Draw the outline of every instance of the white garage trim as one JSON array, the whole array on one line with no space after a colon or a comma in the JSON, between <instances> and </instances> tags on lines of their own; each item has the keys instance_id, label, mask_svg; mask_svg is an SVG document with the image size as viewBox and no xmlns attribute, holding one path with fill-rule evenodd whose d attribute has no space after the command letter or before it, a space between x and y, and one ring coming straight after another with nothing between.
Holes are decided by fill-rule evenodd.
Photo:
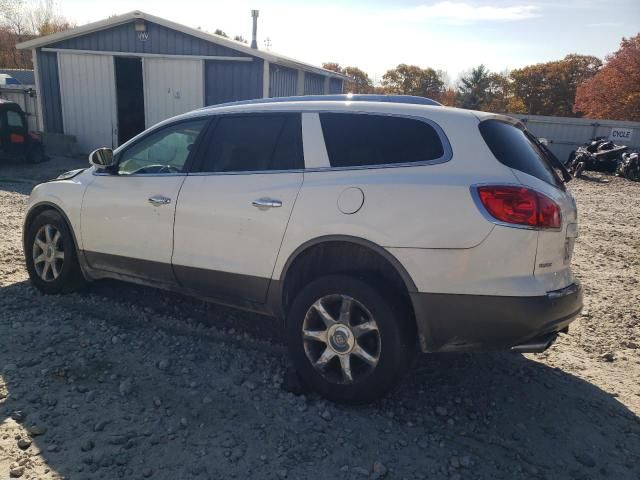
<instances>
[{"instance_id":1,"label":"white garage trim","mask_svg":"<svg viewBox=\"0 0 640 480\"><path fill-rule=\"evenodd\" d=\"M131 57L167 58L180 58L196 60L207 60L230 61L249 62L254 61L252 57L217 56L180 55L166 54L137 53L133 52L94 51L90 50L65 49L55 48L42 48L42 51L47 52L51 52L67 54L68 53L78 54L101 55Z\"/></svg>"},{"instance_id":2,"label":"white garage trim","mask_svg":"<svg viewBox=\"0 0 640 480\"><path fill-rule=\"evenodd\" d=\"M266 60L264 60L263 73L263 98L269 98L270 82L270 63Z\"/></svg>"},{"instance_id":3,"label":"white garage trim","mask_svg":"<svg viewBox=\"0 0 640 480\"><path fill-rule=\"evenodd\" d=\"M35 86L36 94L36 106L37 110L36 114L36 126L39 131L44 131L44 117L42 105L41 83L39 77L39 71L37 53L35 49L32 52L32 60L34 67Z\"/></svg>"}]
</instances>

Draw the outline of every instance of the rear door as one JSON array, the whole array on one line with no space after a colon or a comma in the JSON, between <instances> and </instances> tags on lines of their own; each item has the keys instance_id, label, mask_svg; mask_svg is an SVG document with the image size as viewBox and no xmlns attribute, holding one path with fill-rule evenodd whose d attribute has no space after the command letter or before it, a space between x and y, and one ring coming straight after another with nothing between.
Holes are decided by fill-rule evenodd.
<instances>
[{"instance_id":1,"label":"rear door","mask_svg":"<svg viewBox=\"0 0 640 480\"><path fill-rule=\"evenodd\" d=\"M277 256L293 207L303 180L303 162L300 114L249 114L245 115L222 115L215 122L202 145L200 163L194 172L188 175L181 189L176 212L173 263L175 273L181 285L207 296L231 302L264 303Z\"/></svg>"}]
</instances>

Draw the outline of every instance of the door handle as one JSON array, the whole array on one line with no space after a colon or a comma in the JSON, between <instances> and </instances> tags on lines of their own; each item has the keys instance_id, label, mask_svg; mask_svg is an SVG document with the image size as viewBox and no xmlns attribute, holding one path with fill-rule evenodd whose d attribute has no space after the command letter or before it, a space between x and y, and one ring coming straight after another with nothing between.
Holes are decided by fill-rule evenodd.
<instances>
[{"instance_id":1,"label":"door handle","mask_svg":"<svg viewBox=\"0 0 640 480\"><path fill-rule=\"evenodd\" d=\"M169 204L171 203L171 199L167 197L160 195L156 195L149 198L148 197L148 202L152 204L154 206L160 206L164 205Z\"/></svg>"},{"instance_id":2,"label":"door handle","mask_svg":"<svg viewBox=\"0 0 640 480\"><path fill-rule=\"evenodd\" d=\"M281 207L282 206L282 202L280 200L267 198L262 198L252 201L252 205L260 209L273 208Z\"/></svg>"}]
</instances>

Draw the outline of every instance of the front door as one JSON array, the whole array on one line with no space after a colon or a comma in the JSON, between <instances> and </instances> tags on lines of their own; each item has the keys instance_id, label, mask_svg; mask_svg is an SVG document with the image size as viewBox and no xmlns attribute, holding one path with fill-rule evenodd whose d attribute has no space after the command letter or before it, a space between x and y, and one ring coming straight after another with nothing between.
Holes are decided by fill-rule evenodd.
<instances>
[{"instance_id":1,"label":"front door","mask_svg":"<svg viewBox=\"0 0 640 480\"><path fill-rule=\"evenodd\" d=\"M204 118L175 123L149 133L117 155L117 167L110 173L95 173L94 181L87 188L82 205L81 226L83 249L88 262L93 268L171 284L174 278L171 266L174 215L179 190L184 180L194 145L207 122Z\"/></svg>"},{"instance_id":2,"label":"front door","mask_svg":"<svg viewBox=\"0 0 640 480\"><path fill-rule=\"evenodd\" d=\"M181 189L176 212L173 264L176 275L181 284L206 296L238 304L246 302L264 303L280 246L303 179L303 163L300 114L270 114L224 115L219 118L202 144L200 164L196 166L197 172L188 175Z\"/></svg>"}]
</instances>

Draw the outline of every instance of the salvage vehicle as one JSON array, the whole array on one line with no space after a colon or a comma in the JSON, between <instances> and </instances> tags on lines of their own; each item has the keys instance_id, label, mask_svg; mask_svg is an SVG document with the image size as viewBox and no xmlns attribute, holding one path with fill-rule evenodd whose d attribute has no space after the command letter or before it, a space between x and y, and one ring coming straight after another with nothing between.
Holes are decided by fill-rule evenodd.
<instances>
[{"instance_id":1,"label":"salvage vehicle","mask_svg":"<svg viewBox=\"0 0 640 480\"><path fill-rule=\"evenodd\" d=\"M33 189L24 224L24 251L31 282L46 294L73 292L94 279L113 278L154 286L282 318L292 363L304 384L334 402L365 403L384 396L410 368L413 352L488 351L542 352L582 309L582 291L569 266L578 229L576 205L558 173L561 168L519 122L506 116L449 108L424 98L338 95L255 100L204 108L161 122L115 150L100 148L90 155L91 168L70 172Z\"/></svg>"},{"instance_id":2,"label":"salvage vehicle","mask_svg":"<svg viewBox=\"0 0 640 480\"><path fill-rule=\"evenodd\" d=\"M612 173L616 171L618 165L622 160L622 156L627 150L629 146L622 145L618 145L601 137L596 137L587 143L571 153L566 163L566 169L578 178L585 171L596 171Z\"/></svg>"},{"instance_id":3,"label":"salvage vehicle","mask_svg":"<svg viewBox=\"0 0 640 480\"><path fill-rule=\"evenodd\" d=\"M29 131L26 116L20 106L16 103L0 99L0 160L25 160L30 163L39 163L45 159L45 155L43 145L37 134Z\"/></svg>"}]
</instances>

